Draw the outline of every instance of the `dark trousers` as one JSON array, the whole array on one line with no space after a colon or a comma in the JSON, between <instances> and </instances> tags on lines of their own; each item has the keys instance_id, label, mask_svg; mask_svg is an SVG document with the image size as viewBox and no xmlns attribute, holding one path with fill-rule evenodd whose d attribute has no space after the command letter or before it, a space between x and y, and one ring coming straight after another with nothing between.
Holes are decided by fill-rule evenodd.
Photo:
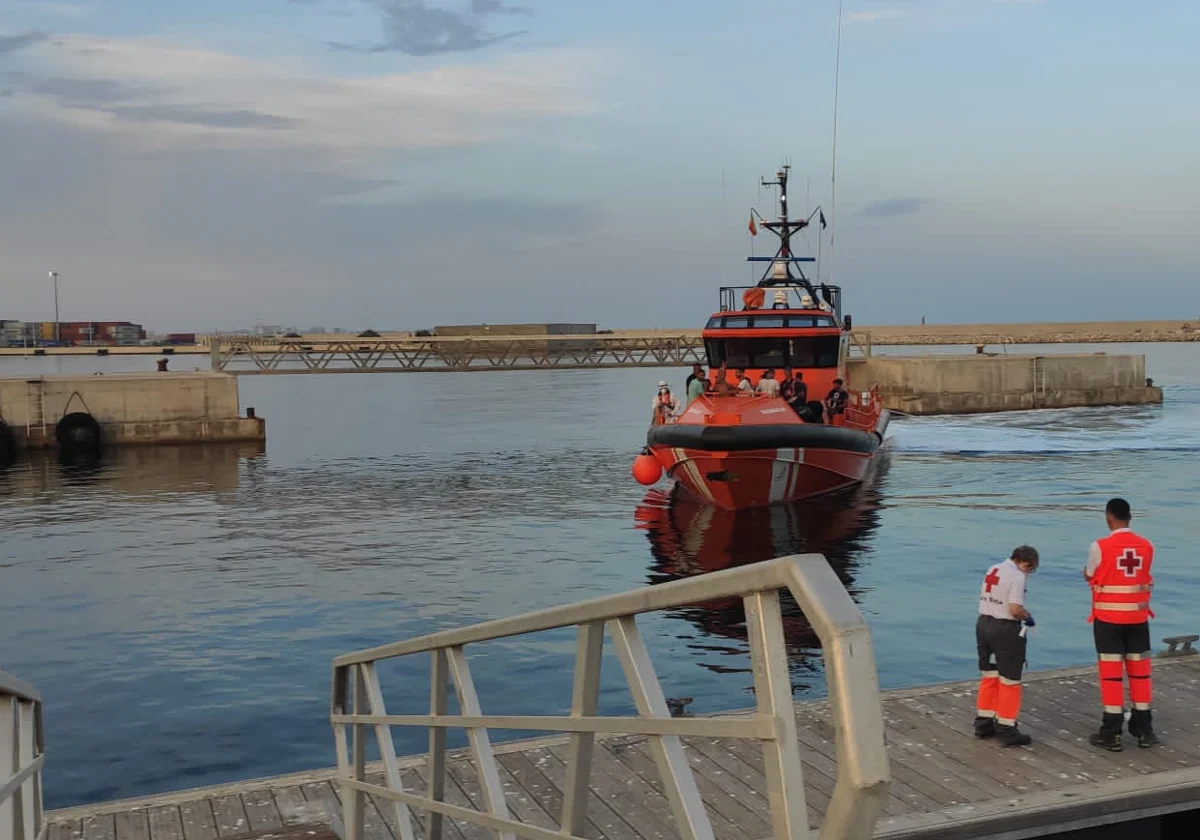
<instances>
[{"instance_id":1,"label":"dark trousers","mask_svg":"<svg viewBox=\"0 0 1200 840\"><path fill-rule=\"evenodd\" d=\"M1110 733L1121 733L1124 721L1124 679L1128 678L1130 699L1132 708L1129 723L1129 731L1135 735L1151 727L1151 647L1148 621L1132 624L1115 624L1096 619L1093 623L1094 640L1099 662L1101 698L1104 709L1101 730Z\"/></svg>"},{"instance_id":2,"label":"dark trousers","mask_svg":"<svg viewBox=\"0 0 1200 840\"><path fill-rule=\"evenodd\" d=\"M990 616L980 615L977 621L976 633L980 672L996 671L1000 677L1013 681L1020 682L1026 658L1026 638L1020 635L1021 621L998 619Z\"/></svg>"}]
</instances>

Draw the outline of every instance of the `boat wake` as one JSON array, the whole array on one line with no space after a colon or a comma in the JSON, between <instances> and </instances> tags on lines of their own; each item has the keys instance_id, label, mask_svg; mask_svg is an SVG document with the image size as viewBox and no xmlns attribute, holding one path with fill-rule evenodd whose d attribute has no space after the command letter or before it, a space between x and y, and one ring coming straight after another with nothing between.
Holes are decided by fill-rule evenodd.
<instances>
[{"instance_id":1,"label":"boat wake","mask_svg":"<svg viewBox=\"0 0 1200 840\"><path fill-rule=\"evenodd\" d=\"M1092 408L945 417L896 418L893 422L887 439L893 452L964 457L1017 456L1050 456L1134 452L1200 452L1200 404L1176 404L1165 407Z\"/></svg>"}]
</instances>

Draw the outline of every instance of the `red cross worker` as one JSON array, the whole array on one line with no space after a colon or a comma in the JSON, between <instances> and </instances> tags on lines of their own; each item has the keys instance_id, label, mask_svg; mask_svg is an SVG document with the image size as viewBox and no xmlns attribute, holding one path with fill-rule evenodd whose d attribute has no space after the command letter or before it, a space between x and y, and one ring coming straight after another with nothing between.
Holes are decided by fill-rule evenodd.
<instances>
[{"instance_id":1,"label":"red cross worker","mask_svg":"<svg viewBox=\"0 0 1200 840\"><path fill-rule=\"evenodd\" d=\"M976 636L981 681L978 689L974 727L976 738L995 738L1005 747L1031 744L1031 738L1017 728L1022 692L1021 679L1026 657L1026 640L1023 624L1032 624L1032 618L1025 607L1026 578L1038 568L1039 553L1031 546L1023 545L1014 549L1009 559L989 568L983 579L980 592Z\"/></svg>"},{"instance_id":2,"label":"red cross worker","mask_svg":"<svg viewBox=\"0 0 1200 840\"><path fill-rule=\"evenodd\" d=\"M1089 739L1091 744L1113 751L1121 751L1124 720L1124 679L1128 678L1131 709L1128 728L1140 747L1150 747L1158 742L1151 720L1151 654L1149 619L1154 616L1149 605L1153 583L1151 572L1154 551L1153 543L1130 530L1131 512L1129 503L1121 498L1113 498L1106 504L1105 517L1111 534L1092 543L1084 575L1092 589L1092 609L1088 619L1092 624L1097 655L1103 716L1101 726Z\"/></svg>"}]
</instances>

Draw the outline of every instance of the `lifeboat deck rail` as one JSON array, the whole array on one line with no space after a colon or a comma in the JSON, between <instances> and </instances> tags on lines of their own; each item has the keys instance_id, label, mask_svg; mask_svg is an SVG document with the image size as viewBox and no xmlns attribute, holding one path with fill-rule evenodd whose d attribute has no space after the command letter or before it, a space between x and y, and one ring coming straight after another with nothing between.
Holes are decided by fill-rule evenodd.
<instances>
[{"instance_id":1,"label":"lifeboat deck rail","mask_svg":"<svg viewBox=\"0 0 1200 840\"><path fill-rule=\"evenodd\" d=\"M46 833L43 806L42 768L44 764L44 750L41 697L32 686L0 670L0 840L42 840Z\"/></svg>"},{"instance_id":2,"label":"lifeboat deck rail","mask_svg":"<svg viewBox=\"0 0 1200 840\"><path fill-rule=\"evenodd\" d=\"M864 618L824 556L797 555L393 643L335 658L330 719L334 730L345 840L363 840L367 796L386 803L399 840L416 838L411 809L425 811L423 839L441 840L445 820L482 827L501 839L559 840L582 837L587 829L589 789L596 736L623 733L644 735L681 840L713 840L714 831L681 739L684 735L756 740L764 762L772 840L802 840L810 836L779 591L789 591L819 636L825 653L829 695L838 741L834 792L825 813L821 836L860 840L870 837L886 800L890 780L881 701L870 635ZM710 717L673 717L639 630L636 616L720 598L742 598L746 612L756 706L751 712ZM576 629L574 677L569 716L484 715L468 663L465 647L481 642L571 627ZM512 818L488 729L569 733L559 829L553 830ZM376 665L388 659L431 654L430 704L428 714L389 714ZM446 799L447 729L465 728L482 795L482 809L453 804ZM390 732L393 726L427 727L429 744L424 796L405 788ZM620 717L597 715L606 629L615 649L638 714ZM383 785L368 782L366 759L371 728L385 770ZM448 684L453 683L460 713L449 713Z\"/></svg>"}]
</instances>

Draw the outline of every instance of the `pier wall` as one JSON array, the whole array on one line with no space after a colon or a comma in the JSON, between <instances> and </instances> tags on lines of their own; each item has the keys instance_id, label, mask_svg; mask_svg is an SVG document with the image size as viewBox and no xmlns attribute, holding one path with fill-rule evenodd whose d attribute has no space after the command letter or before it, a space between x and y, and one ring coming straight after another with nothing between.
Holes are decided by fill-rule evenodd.
<instances>
[{"instance_id":1,"label":"pier wall","mask_svg":"<svg viewBox=\"0 0 1200 840\"><path fill-rule=\"evenodd\" d=\"M37 449L55 447L55 427L67 413L86 412L98 421L105 445L247 442L265 441L265 422L260 418L240 417L237 377L209 372L182 372L178 373L127 373L92 375L58 375L0 378L0 416L13 432L18 448Z\"/></svg>"},{"instance_id":2,"label":"pier wall","mask_svg":"<svg viewBox=\"0 0 1200 840\"><path fill-rule=\"evenodd\" d=\"M1025 355L984 355L907 357L880 355L849 361L846 376L854 389L878 384L886 407L911 414L956 414L1044 408L1161 404L1162 389L1146 383L1144 355L1113 355L1099 354Z\"/></svg>"}]
</instances>

